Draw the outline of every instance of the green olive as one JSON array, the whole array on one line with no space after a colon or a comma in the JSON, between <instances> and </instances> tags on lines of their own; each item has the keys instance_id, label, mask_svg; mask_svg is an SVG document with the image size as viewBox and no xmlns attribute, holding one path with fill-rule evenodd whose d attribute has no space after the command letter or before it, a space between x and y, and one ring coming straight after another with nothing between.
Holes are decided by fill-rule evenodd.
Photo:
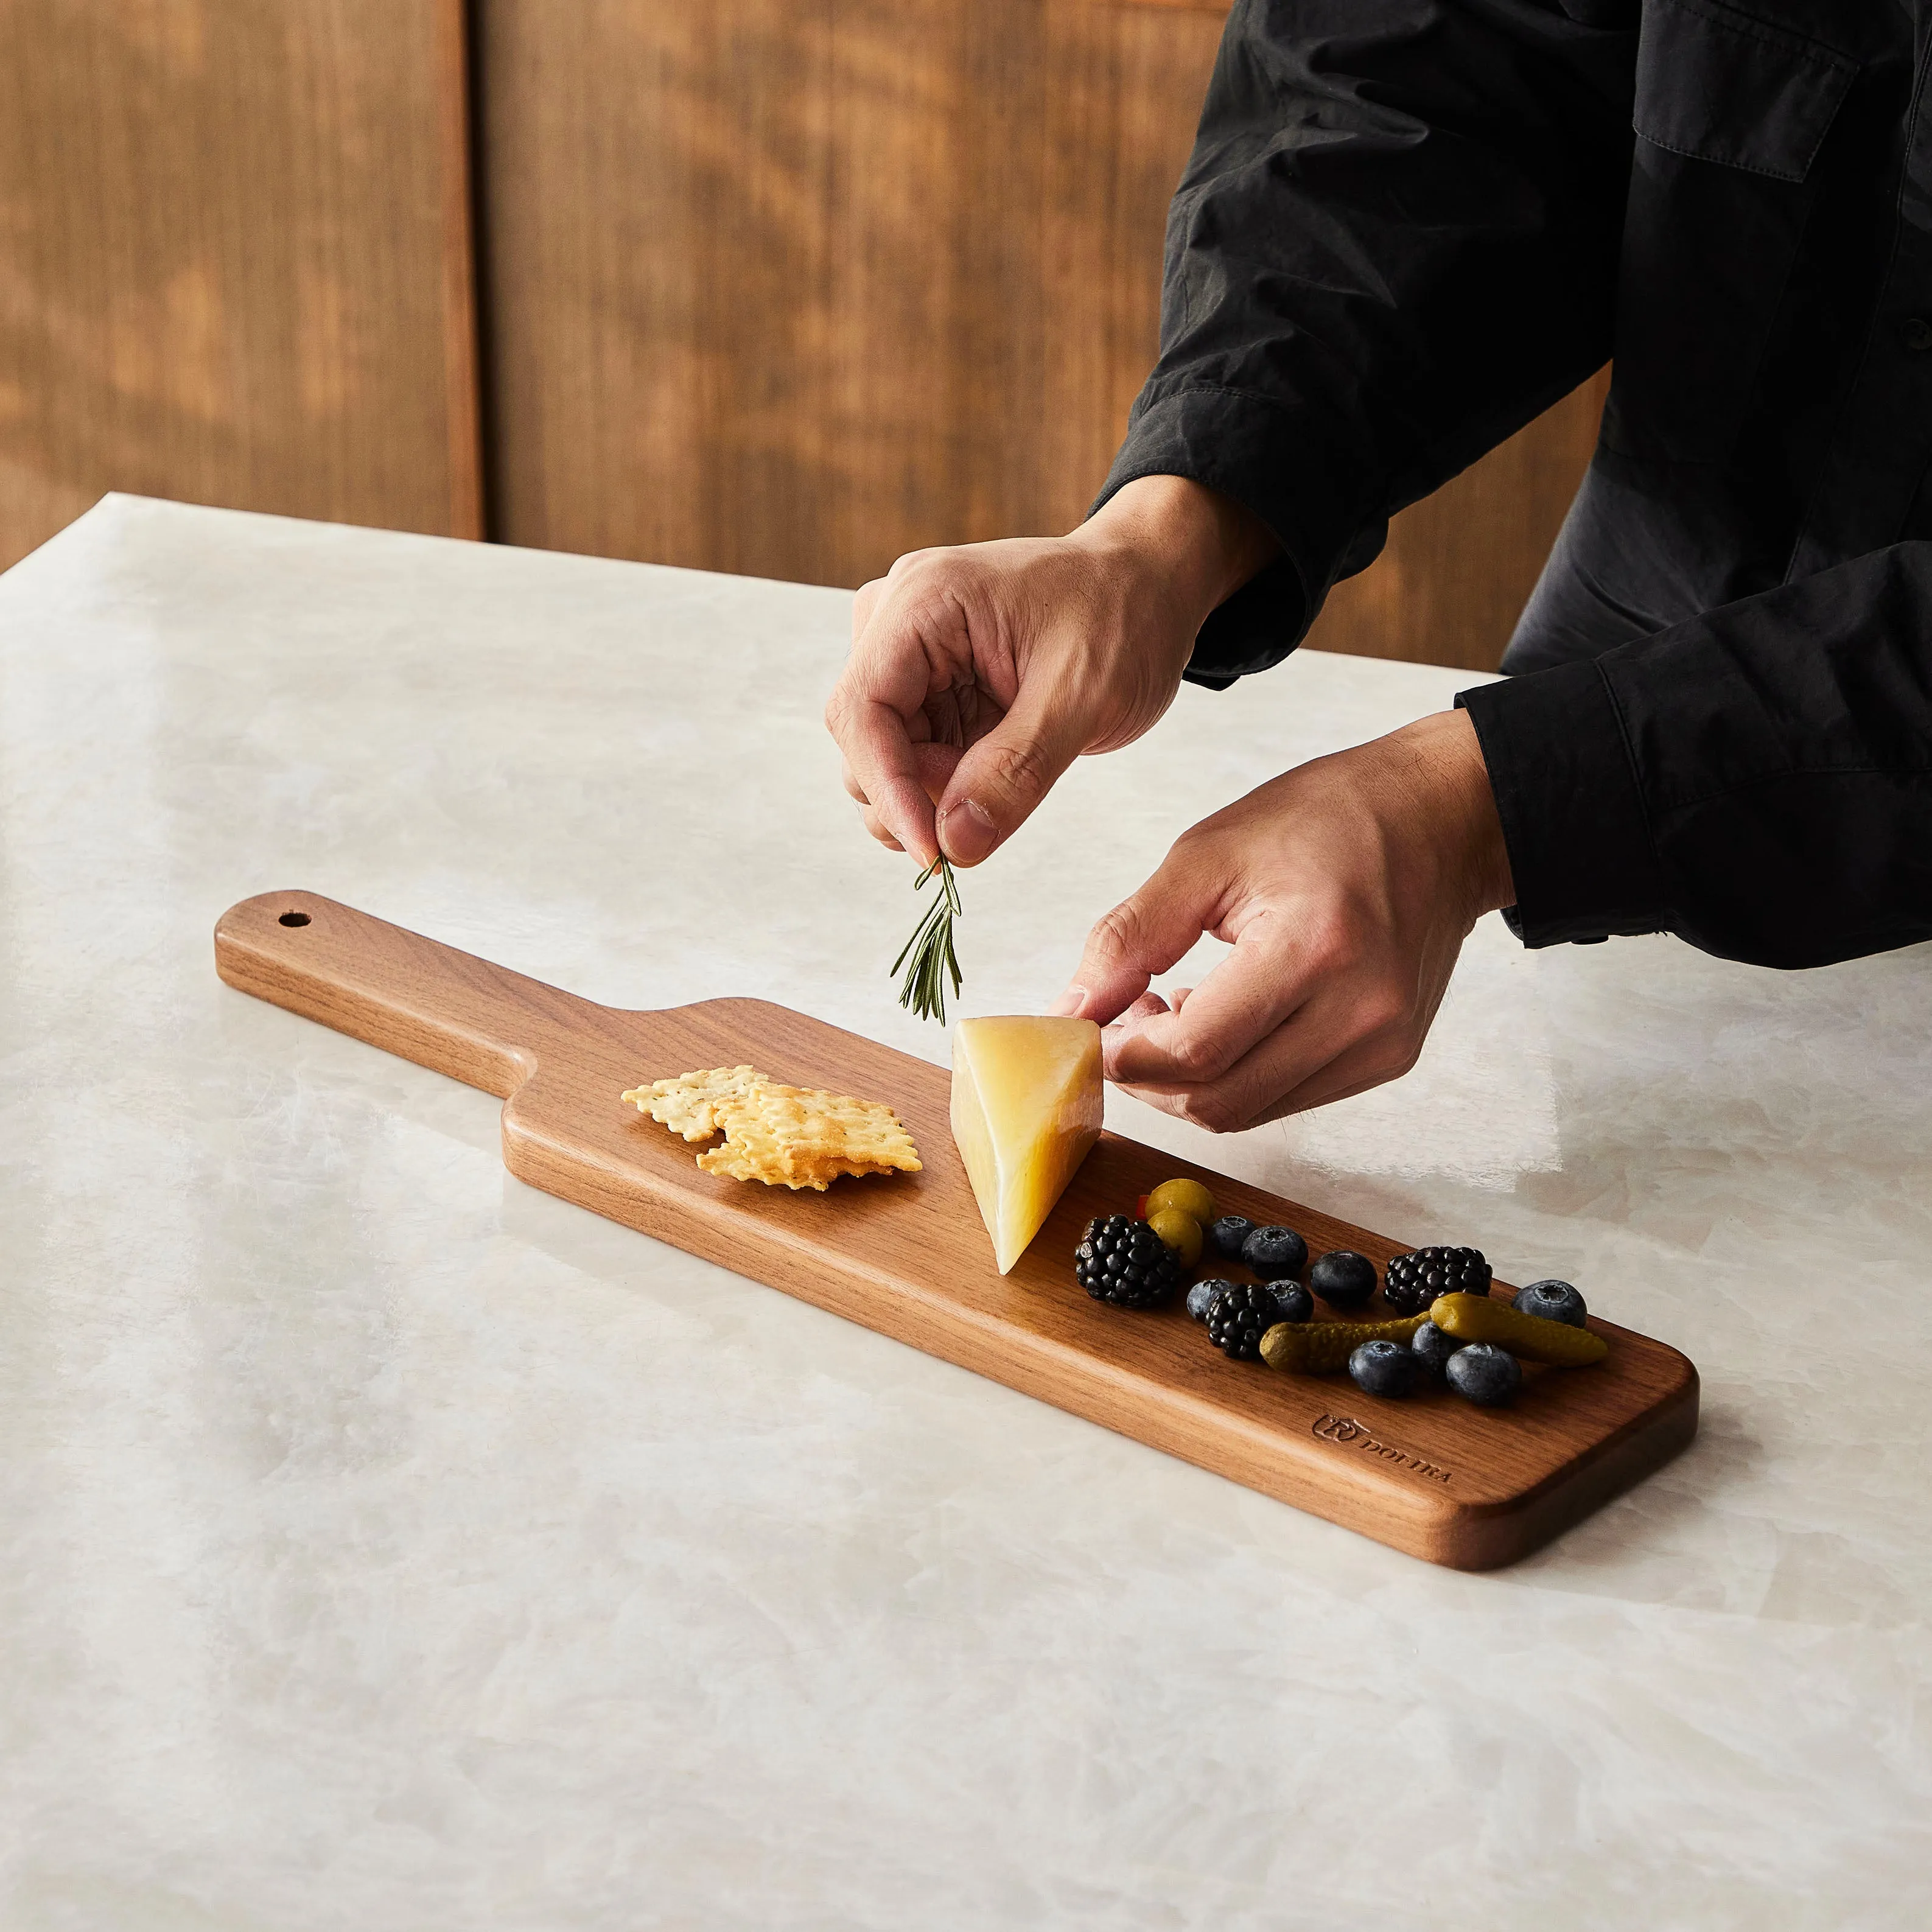
<instances>
[{"instance_id":1,"label":"green olive","mask_svg":"<svg viewBox=\"0 0 1932 1932\"><path fill-rule=\"evenodd\" d=\"M1198 1182L1186 1179L1173 1179L1161 1184L1147 1196L1147 1214L1150 1222L1154 1215L1172 1209L1187 1215L1204 1228L1217 1218L1218 1210L1210 1192Z\"/></svg>"},{"instance_id":2,"label":"green olive","mask_svg":"<svg viewBox=\"0 0 1932 1932\"><path fill-rule=\"evenodd\" d=\"M1191 1268L1198 1262L1203 1246L1203 1232L1199 1221L1172 1206L1149 1214L1147 1222L1165 1245L1177 1252L1185 1266Z\"/></svg>"}]
</instances>

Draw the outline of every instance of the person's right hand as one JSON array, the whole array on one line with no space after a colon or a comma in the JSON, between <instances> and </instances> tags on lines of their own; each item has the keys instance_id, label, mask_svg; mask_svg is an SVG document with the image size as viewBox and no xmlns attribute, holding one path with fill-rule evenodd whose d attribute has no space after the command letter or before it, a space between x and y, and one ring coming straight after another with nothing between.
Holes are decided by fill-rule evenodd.
<instances>
[{"instance_id":1,"label":"person's right hand","mask_svg":"<svg viewBox=\"0 0 1932 1932\"><path fill-rule=\"evenodd\" d=\"M1274 539L1257 518L1232 500L1185 479L1159 476L1126 484L1095 517L1064 538L1014 539L910 553L857 593L851 654L826 707L826 721L844 758L844 783L873 836L929 864L940 847L956 866L977 864L1018 827L1075 758L1130 743L1159 719L1172 700L1202 622L1274 553Z\"/></svg>"}]
</instances>

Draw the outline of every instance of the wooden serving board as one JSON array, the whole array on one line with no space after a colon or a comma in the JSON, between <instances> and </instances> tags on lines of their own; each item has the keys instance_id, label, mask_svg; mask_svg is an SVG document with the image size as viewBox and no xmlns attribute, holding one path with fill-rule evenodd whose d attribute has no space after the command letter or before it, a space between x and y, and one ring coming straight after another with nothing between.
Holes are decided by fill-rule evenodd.
<instances>
[{"instance_id":1,"label":"wooden serving board","mask_svg":"<svg viewBox=\"0 0 1932 1932\"><path fill-rule=\"evenodd\" d=\"M1513 1406L1483 1411L1440 1389L1398 1402L1362 1395L1346 1377L1303 1378L1223 1358L1179 1306L1137 1315L1094 1304L1073 1280L1071 1254L1090 1216L1132 1210L1138 1197L1177 1174L1202 1180L1226 1210L1300 1229L1313 1252L1352 1247L1382 1265L1407 1246L1118 1136L1105 1135L1012 1274L1000 1276L948 1124L949 1076L944 1070L771 1004L734 998L664 1012L626 1012L592 1004L310 893L288 891L248 899L223 915L214 934L218 972L231 986L503 1098L502 1144L509 1172L530 1184L923 1350L1422 1558L1468 1570L1498 1566L1528 1552L1678 1452L1696 1430L1698 1376L1674 1348L1592 1318L1612 1346L1605 1364L1586 1370L1532 1372ZM622 1090L690 1070L746 1062L782 1080L886 1101L908 1124L926 1164L922 1174L836 1181L825 1194L767 1188L704 1173L688 1145L619 1100Z\"/></svg>"}]
</instances>

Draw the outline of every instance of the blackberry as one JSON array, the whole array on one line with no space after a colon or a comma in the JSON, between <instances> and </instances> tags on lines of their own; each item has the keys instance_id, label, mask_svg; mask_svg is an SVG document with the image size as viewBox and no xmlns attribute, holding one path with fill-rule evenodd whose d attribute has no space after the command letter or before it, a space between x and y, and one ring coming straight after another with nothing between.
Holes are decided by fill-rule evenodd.
<instances>
[{"instance_id":1,"label":"blackberry","mask_svg":"<svg viewBox=\"0 0 1932 1932\"><path fill-rule=\"evenodd\" d=\"M1258 1360L1261 1336L1282 1318L1280 1304L1272 1289L1264 1285L1238 1285L1223 1290L1210 1305L1206 1320L1209 1339L1232 1359Z\"/></svg>"},{"instance_id":2,"label":"blackberry","mask_svg":"<svg viewBox=\"0 0 1932 1932\"><path fill-rule=\"evenodd\" d=\"M1486 1296L1492 1281L1491 1268L1480 1251L1472 1248L1430 1246L1390 1260L1384 1271L1383 1287L1385 1300L1400 1315L1411 1316L1425 1313L1436 1297L1456 1292Z\"/></svg>"},{"instance_id":3,"label":"blackberry","mask_svg":"<svg viewBox=\"0 0 1932 1932\"><path fill-rule=\"evenodd\" d=\"M1309 1286L1313 1292L1335 1308L1352 1309L1364 1304L1376 1291L1376 1274L1372 1262L1354 1251L1339 1250L1326 1252L1315 1261L1310 1271Z\"/></svg>"},{"instance_id":4,"label":"blackberry","mask_svg":"<svg viewBox=\"0 0 1932 1932\"><path fill-rule=\"evenodd\" d=\"M1253 1231L1254 1223L1246 1217L1228 1214L1214 1220L1207 1231L1213 1246L1221 1254L1231 1259L1239 1260L1246 1237Z\"/></svg>"},{"instance_id":5,"label":"blackberry","mask_svg":"<svg viewBox=\"0 0 1932 1932\"><path fill-rule=\"evenodd\" d=\"M1307 1260L1306 1240L1294 1230L1279 1225L1255 1228L1244 1242L1240 1256L1247 1266L1264 1281L1289 1280L1298 1276Z\"/></svg>"},{"instance_id":6,"label":"blackberry","mask_svg":"<svg viewBox=\"0 0 1932 1932\"><path fill-rule=\"evenodd\" d=\"M1125 1308L1144 1310L1169 1300L1181 1285L1184 1271L1180 1258L1149 1226L1124 1216L1116 1215L1090 1220L1075 1252L1076 1277L1091 1297Z\"/></svg>"}]
</instances>

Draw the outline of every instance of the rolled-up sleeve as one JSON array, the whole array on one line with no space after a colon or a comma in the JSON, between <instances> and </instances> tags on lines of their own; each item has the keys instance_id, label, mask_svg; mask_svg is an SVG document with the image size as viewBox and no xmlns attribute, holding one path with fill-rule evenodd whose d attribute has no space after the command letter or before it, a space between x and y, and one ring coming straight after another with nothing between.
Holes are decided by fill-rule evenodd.
<instances>
[{"instance_id":1,"label":"rolled-up sleeve","mask_svg":"<svg viewBox=\"0 0 1932 1932\"><path fill-rule=\"evenodd\" d=\"M1520 930L1531 946L1663 928L1719 956L1780 968L1822 965L1932 938L1932 542L1901 542L1712 611L1588 662L1532 673L1462 693L1489 768L1514 876Z\"/></svg>"},{"instance_id":2,"label":"rolled-up sleeve","mask_svg":"<svg viewBox=\"0 0 1932 1932\"><path fill-rule=\"evenodd\" d=\"M1299 641L1334 581L1373 560L1390 516L1496 445L1598 368L1609 354L1622 206L1628 177L1635 7L1618 0L1239 0L1227 26L1192 154L1169 213L1163 280L1161 350L1099 501L1141 476L1182 475L1224 492L1256 512L1280 541L1280 560L1216 612L1201 634L1189 676L1216 686L1279 661Z\"/></svg>"}]
</instances>

